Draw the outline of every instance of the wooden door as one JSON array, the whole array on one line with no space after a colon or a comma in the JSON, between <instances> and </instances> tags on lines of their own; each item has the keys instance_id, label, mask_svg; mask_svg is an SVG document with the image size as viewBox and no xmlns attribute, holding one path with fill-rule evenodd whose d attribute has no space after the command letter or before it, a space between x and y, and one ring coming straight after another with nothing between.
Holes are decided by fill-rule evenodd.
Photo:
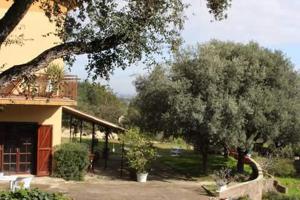
<instances>
[{"instance_id":1,"label":"wooden door","mask_svg":"<svg viewBox=\"0 0 300 200\"><path fill-rule=\"evenodd\" d=\"M39 128L38 132L37 145L37 176L49 176L51 171L52 151L52 126L48 125L41 125Z\"/></svg>"},{"instance_id":2,"label":"wooden door","mask_svg":"<svg viewBox=\"0 0 300 200\"><path fill-rule=\"evenodd\" d=\"M34 135L36 135L37 126L35 124L23 123L0 123L0 171L11 174L21 173L24 174L24 173L28 174L33 172L35 158L32 157L35 155L35 142Z\"/></svg>"},{"instance_id":3,"label":"wooden door","mask_svg":"<svg viewBox=\"0 0 300 200\"><path fill-rule=\"evenodd\" d=\"M3 124L0 123L0 170L2 173L3 169L3 147L4 149L3 140L5 132L5 128Z\"/></svg>"}]
</instances>

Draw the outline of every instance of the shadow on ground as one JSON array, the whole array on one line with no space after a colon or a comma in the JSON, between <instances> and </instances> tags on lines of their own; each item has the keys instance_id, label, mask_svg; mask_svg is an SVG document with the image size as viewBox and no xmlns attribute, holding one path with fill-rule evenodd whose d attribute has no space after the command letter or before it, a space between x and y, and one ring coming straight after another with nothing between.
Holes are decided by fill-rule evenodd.
<instances>
[{"instance_id":1,"label":"shadow on ground","mask_svg":"<svg viewBox=\"0 0 300 200\"><path fill-rule=\"evenodd\" d=\"M201 165L202 167L201 157L193 151L189 150L183 150L179 156L171 156L171 148L158 148L159 155L158 159L153 162L151 169L149 173L149 180L151 180L167 182L171 180L186 181L212 181L211 177L202 173ZM126 165L125 159L123 162L123 168L121 167L122 165L121 147L116 144L113 146L117 147L115 153L110 153L109 158L107 162L107 167L105 170L105 160L100 157L94 166L94 173L97 177L101 179L116 180L131 180L134 178L130 174ZM210 174L214 171L229 165L229 164L234 165L234 163L230 163L231 161L226 159L220 155L210 155L208 163L208 174Z\"/></svg>"}]
</instances>

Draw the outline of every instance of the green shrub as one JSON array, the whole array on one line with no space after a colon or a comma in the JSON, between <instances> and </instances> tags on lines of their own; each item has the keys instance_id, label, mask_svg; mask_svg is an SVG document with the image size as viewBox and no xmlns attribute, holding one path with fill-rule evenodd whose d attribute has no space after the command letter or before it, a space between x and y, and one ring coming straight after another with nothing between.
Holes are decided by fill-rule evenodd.
<instances>
[{"instance_id":1,"label":"green shrub","mask_svg":"<svg viewBox=\"0 0 300 200\"><path fill-rule=\"evenodd\" d=\"M70 200L70 198L66 197L63 195L59 193L51 193L43 192L37 189L33 189L31 190L18 190L15 192L0 192L0 199L3 200L44 200Z\"/></svg>"},{"instance_id":2,"label":"green shrub","mask_svg":"<svg viewBox=\"0 0 300 200\"><path fill-rule=\"evenodd\" d=\"M176 137L178 138L173 138L173 140L171 142L174 146L180 148L185 149L189 146L188 145L184 139L180 137Z\"/></svg>"},{"instance_id":3,"label":"green shrub","mask_svg":"<svg viewBox=\"0 0 300 200\"><path fill-rule=\"evenodd\" d=\"M292 177L296 174L296 170L294 166L294 161L290 159L276 158L275 158L270 166L268 167L269 169L267 170L268 172L269 173L276 176L285 177Z\"/></svg>"},{"instance_id":4,"label":"green shrub","mask_svg":"<svg viewBox=\"0 0 300 200\"><path fill-rule=\"evenodd\" d=\"M265 200L300 200L300 197L298 196L289 196L275 192L269 192L264 194L262 199Z\"/></svg>"},{"instance_id":5,"label":"green shrub","mask_svg":"<svg viewBox=\"0 0 300 200\"><path fill-rule=\"evenodd\" d=\"M247 196L242 196L244 197L240 197L236 200L249 200L251 199Z\"/></svg>"},{"instance_id":6,"label":"green shrub","mask_svg":"<svg viewBox=\"0 0 300 200\"><path fill-rule=\"evenodd\" d=\"M66 143L57 147L57 148L54 153L54 165L53 176L61 178L63 178L66 180L83 180L85 174L88 166L89 164L89 152L87 146L79 143Z\"/></svg>"},{"instance_id":7,"label":"green shrub","mask_svg":"<svg viewBox=\"0 0 300 200\"><path fill-rule=\"evenodd\" d=\"M277 156L278 157L282 158L286 158L293 159L294 157L294 150L292 145L286 145L286 146L279 148L278 148L275 150L274 150L273 154Z\"/></svg>"},{"instance_id":8,"label":"green shrub","mask_svg":"<svg viewBox=\"0 0 300 200\"><path fill-rule=\"evenodd\" d=\"M298 144L297 146L296 144L293 148L294 155L299 156L300 156L300 145Z\"/></svg>"},{"instance_id":9,"label":"green shrub","mask_svg":"<svg viewBox=\"0 0 300 200\"><path fill-rule=\"evenodd\" d=\"M130 169L132 169L139 173L142 173L149 172L152 161L156 159L157 152L156 150L148 138L143 136L139 131L138 129L129 129L121 139L124 143L126 146L128 150L126 152L125 157L128 163Z\"/></svg>"}]
</instances>

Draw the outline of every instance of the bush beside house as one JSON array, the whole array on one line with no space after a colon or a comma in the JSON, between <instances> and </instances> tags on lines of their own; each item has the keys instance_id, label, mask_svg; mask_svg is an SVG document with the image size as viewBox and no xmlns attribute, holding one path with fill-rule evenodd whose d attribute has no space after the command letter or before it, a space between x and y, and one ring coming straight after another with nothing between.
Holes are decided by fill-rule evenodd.
<instances>
[{"instance_id":1,"label":"bush beside house","mask_svg":"<svg viewBox=\"0 0 300 200\"><path fill-rule=\"evenodd\" d=\"M89 152L87 146L83 144L75 143L67 143L61 145L57 147L54 153L54 165L53 176L56 177L62 178L66 180L74 180L78 181L83 180L85 174L88 166L89 164L89 158L88 160Z\"/></svg>"}]
</instances>

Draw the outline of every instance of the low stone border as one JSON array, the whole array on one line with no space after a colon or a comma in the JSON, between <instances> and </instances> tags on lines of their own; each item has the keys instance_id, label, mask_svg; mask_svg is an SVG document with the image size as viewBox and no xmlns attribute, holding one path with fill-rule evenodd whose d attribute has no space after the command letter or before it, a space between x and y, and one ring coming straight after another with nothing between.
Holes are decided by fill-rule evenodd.
<instances>
[{"instance_id":1,"label":"low stone border","mask_svg":"<svg viewBox=\"0 0 300 200\"><path fill-rule=\"evenodd\" d=\"M265 178L263 182L263 191L264 193L268 192L272 192L275 191L280 193L287 194L288 192L288 188L280 184L279 181L276 180L272 175L268 174L266 175L270 177L269 178Z\"/></svg>"},{"instance_id":2,"label":"low stone border","mask_svg":"<svg viewBox=\"0 0 300 200\"><path fill-rule=\"evenodd\" d=\"M262 199L263 187L264 187L263 180L263 173L261 168L257 162L250 158L249 159L250 163L248 164L251 166L252 170L253 178L255 179L245 182L241 183L231 186L229 186L218 194L219 199L231 199L238 198L243 196L247 196L252 200L260 200Z\"/></svg>"}]
</instances>

